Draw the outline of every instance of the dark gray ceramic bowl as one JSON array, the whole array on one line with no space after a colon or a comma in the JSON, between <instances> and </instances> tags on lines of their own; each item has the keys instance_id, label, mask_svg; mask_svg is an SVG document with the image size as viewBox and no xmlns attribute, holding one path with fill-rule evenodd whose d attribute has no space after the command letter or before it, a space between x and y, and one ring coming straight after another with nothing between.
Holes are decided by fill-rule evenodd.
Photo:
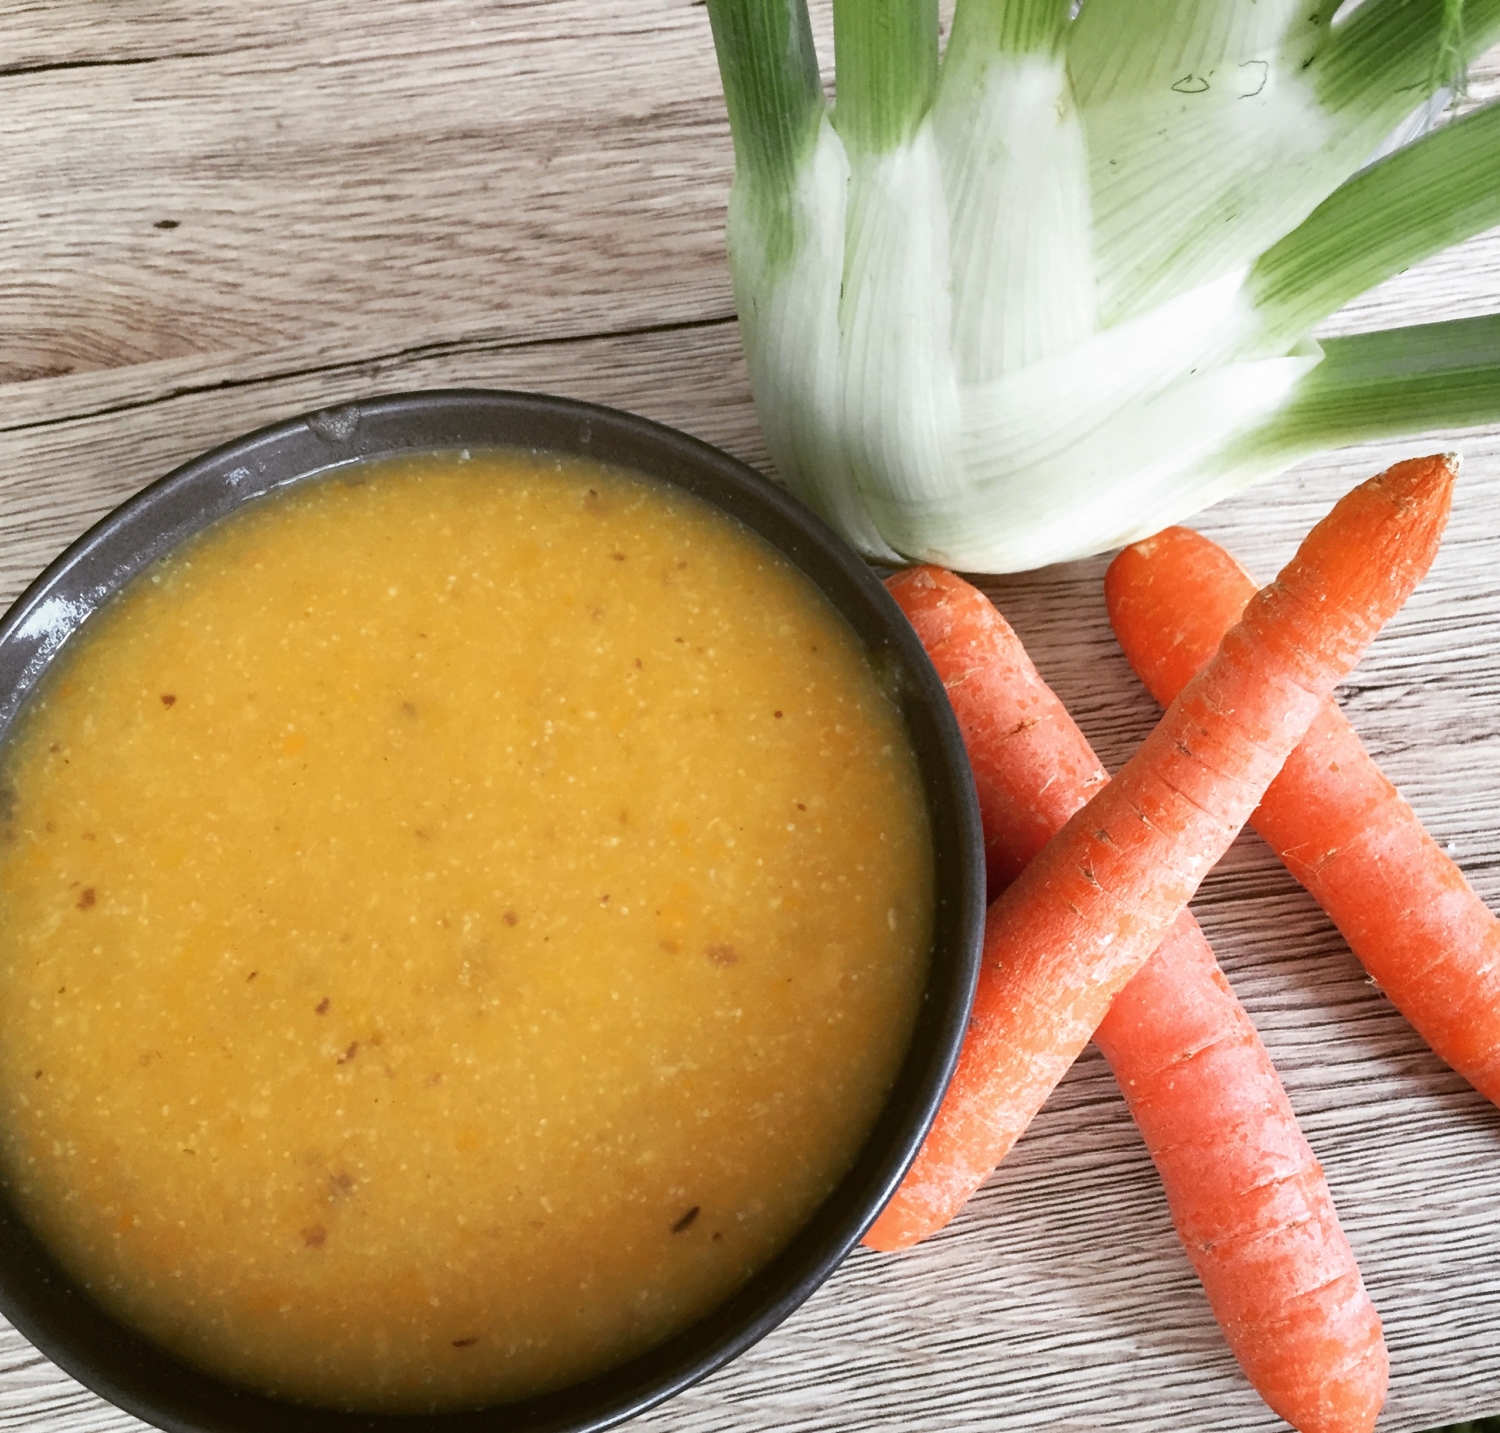
<instances>
[{"instance_id":1,"label":"dark gray ceramic bowl","mask_svg":"<svg viewBox=\"0 0 1500 1433\"><path fill-rule=\"evenodd\" d=\"M932 816L938 886L934 957L912 1043L892 1095L850 1174L789 1246L734 1296L688 1330L625 1365L565 1390L485 1410L426 1416L353 1415L301 1408L232 1386L188 1367L100 1311L80 1292L0 1197L0 1308L29 1339L66 1371L120 1407L173 1433L418 1433L557 1433L601 1429L641 1412L720 1367L782 1321L830 1275L879 1212L914 1155L952 1073L977 978L985 883L977 807L963 747L943 689L904 618L864 562L809 511L734 458L680 433L617 411L551 397L488 391L433 391L372 399L267 427L189 463L139 493L78 540L43 573L0 621L0 738L51 659L88 616L142 569L199 529L268 491L356 461L410 452L505 446L583 455L664 479L714 504L769 541L818 585L896 682Z\"/></svg>"}]
</instances>

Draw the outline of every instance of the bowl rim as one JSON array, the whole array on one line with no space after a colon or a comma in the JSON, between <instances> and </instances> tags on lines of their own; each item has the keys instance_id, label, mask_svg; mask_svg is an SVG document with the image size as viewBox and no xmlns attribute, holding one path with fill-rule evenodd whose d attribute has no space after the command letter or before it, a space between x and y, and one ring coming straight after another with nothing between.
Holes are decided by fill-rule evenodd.
<instances>
[{"instance_id":1,"label":"bowl rim","mask_svg":"<svg viewBox=\"0 0 1500 1433\"><path fill-rule=\"evenodd\" d=\"M500 1433L595 1433L644 1412L724 1366L785 1319L827 1279L869 1227L913 1160L955 1067L979 972L985 889L982 835L967 755L944 690L916 635L869 565L813 512L746 464L685 433L620 410L545 394L475 387L392 392L268 424L186 462L125 500L54 558L0 619L0 741L28 694L69 639L109 597L184 539L262 495L354 464L409 453L504 447L577 454L655 477L695 493L757 533L808 576L854 628L900 703L918 760L933 833L937 899L932 963L912 1039L891 1094L852 1169L786 1247L726 1301L682 1332L614 1369L553 1392L468 1412L370 1415L309 1408L244 1389L188 1366L100 1310L73 1283L0 1194L0 1311L49 1358L95 1393L170 1433L249 1433L272 1426L286 1433Z\"/></svg>"}]
</instances>

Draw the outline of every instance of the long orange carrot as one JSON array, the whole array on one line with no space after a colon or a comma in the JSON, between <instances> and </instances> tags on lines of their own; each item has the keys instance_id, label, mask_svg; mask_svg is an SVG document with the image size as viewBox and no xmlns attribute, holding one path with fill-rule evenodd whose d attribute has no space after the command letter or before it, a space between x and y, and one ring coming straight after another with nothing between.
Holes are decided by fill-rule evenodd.
<instances>
[{"instance_id":1,"label":"long orange carrot","mask_svg":"<svg viewBox=\"0 0 1500 1433\"><path fill-rule=\"evenodd\" d=\"M918 1157L865 1240L877 1249L907 1248L951 1219L1014 1142L1097 1027L1115 994L1145 961L1235 835L1333 687L1424 574L1436 550L1451 498L1453 464L1439 458L1424 465L1401 465L1351 492L1314 528L1278 580L1257 594L1208 667L1189 683L1136 754L1067 824L989 909L979 987L957 1069Z\"/></svg>"},{"instance_id":2,"label":"long orange carrot","mask_svg":"<svg viewBox=\"0 0 1500 1433\"><path fill-rule=\"evenodd\" d=\"M1263 1044L1194 923L1186 940L1179 926L1116 998L1094 1038L1113 1069L1160 1173L1174 1223L1229 1344L1247 1377L1270 1408L1303 1433L1371 1433L1384 1400L1390 1370L1381 1326L1334 1208L1326 1180L1300 1129Z\"/></svg>"},{"instance_id":3,"label":"long orange carrot","mask_svg":"<svg viewBox=\"0 0 1500 1433\"><path fill-rule=\"evenodd\" d=\"M1269 788L1250 822L1331 917L1366 970L1438 1054L1492 1101L1500 1102L1500 924L1378 767L1336 705L1329 700ZM1209 658L1254 591L1255 583L1225 550L1188 529L1174 528L1123 551L1107 571L1106 594L1111 621L1133 666L1159 701L1168 702Z\"/></svg>"},{"instance_id":4,"label":"long orange carrot","mask_svg":"<svg viewBox=\"0 0 1500 1433\"><path fill-rule=\"evenodd\" d=\"M1381 1327L1337 1218L1329 1190L1254 1025L1230 989L1194 919L1184 911L1154 955L1119 993L1095 1034L1158 1168L1179 1235L1236 1358L1269 1405L1303 1433L1368 1433L1382 1404L1389 1370ZM1039 676L1014 632L982 593L942 568L916 568L895 575L886 585L915 628L947 689L975 774L992 882L1004 886L1107 778L1081 731Z\"/></svg>"}]
</instances>

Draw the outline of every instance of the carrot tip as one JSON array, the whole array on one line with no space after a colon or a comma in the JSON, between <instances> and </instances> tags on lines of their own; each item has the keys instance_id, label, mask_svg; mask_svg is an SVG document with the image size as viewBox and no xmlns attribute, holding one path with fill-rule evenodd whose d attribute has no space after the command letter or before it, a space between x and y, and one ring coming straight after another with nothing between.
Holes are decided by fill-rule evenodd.
<instances>
[{"instance_id":1,"label":"carrot tip","mask_svg":"<svg viewBox=\"0 0 1500 1433\"><path fill-rule=\"evenodd\" d=\"M1407 459L1394 464L1371 481L1371 485L1399 494L1422 493L1435 488L1451 486L1457 475L1463 460L1456 451Z\"/></svg>"}]
</instances>

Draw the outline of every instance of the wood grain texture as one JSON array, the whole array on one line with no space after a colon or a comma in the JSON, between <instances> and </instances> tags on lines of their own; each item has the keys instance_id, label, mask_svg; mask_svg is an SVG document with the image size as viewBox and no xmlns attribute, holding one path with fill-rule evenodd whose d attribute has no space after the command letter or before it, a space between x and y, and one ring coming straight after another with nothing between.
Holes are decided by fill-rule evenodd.
<instances>
[{"instance_id":1,"label":"wood grain texture","mask_svg":"<svg viewBox=\"0 0 1500 1433\"><path fill-rule=\"evenodd\" d=\"M683 427L764 467L724 267L722 227L730 157L704 12L688 0L330 0L322 6L201 0L31 0L0 7L0 476L0 593L7 601L63 545L140 484L245 429L313 408L393 389L453 385L531 387L616 404ZM1090 1051L968 1211L944 1234L900 1259L857 1253L797 1315L742 1359L636 1425L679 1433L845 1430L1270 1430L1281 1426L1239 1376L1176 1242L1153 1171L1101 1059ZM1390 1338L1394 1379L1383 1431L1409 1433L1500 1405L1500 1114L1441 1066L1367 981L1326 919L1253 837L1243 837L1205 884L1196 909L1266 1038L1329 1178ZM1344 690L1344 707L1392 776L1493 905L1500 891L1500 430L1355 450L1320 460L1203 514L1200 525L1268 577L1339 493L1399 455L1456 444L1467 454L1451 534L1432 574ZM1107 629L1097 559L987 584L1107 763L1118 766L1156 718ZM1500 308L1500 234L1490 234L1399 277L1337 318L1331 332ZM6 1329L0 1330L0 1430L123 1430L142 1426L84 1392ZM1475 77L1476 98L1500 89L1494 58Z\"/></svg>"},{"instance_id":2,"label":"wood grain texture","mask_svg":"<svg viewBox=\"0 0 1500 1433\"><path fill-rule=\"evenodd\" d=\"M721 237L728 179L727 138L704 10L683 4L664 6L646 31L623 5L602 25L598 8L579 3L493 7L445 3L389 6L384 44L373 44L357 13L333 7L340 24L301 25L305 7L264 6L260 22L280 22L275 44L215 51L245 6L205 19L206 50L166 25L163 51L149 63L51 68L0 76L0 106L29 120L0 139L0 171L8 176L0 303L13 339L0 379L43 378L156 361L295 348L315 337L356 358L389 350L417 331L427 343L479 334L533 338L730 313ZM397 41L404 32L433 37L406 55ZM652 177L670 168L671 186Z\"/></svg>"}]
</instances>

